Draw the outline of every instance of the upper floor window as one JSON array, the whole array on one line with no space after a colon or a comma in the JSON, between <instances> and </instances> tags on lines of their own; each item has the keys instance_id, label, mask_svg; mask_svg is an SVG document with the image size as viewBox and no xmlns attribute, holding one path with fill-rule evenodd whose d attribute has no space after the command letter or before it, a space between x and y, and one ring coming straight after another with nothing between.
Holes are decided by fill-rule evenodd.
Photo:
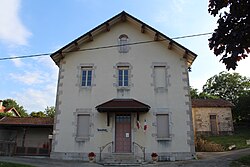
<instances>
[{"instance_id":1,"label":"upper floor window","mask_svg":"<svg viewBox=\"0 0 250 167\"><path fill-rule=\"evenodd\" d=\"M128 46L129 39L127 35L123 34L121 36L120 34L118 41L119 39L119 52L122 53L128 53L129 49L129 44Z\"/></svg>"},{"instance_id":2,"label":"upper floor window","mask_svg":"<svg viewBox=\"0 0 250 167\"><path fill-rule=\"evenodd\" d=\"M92 67L82 67L82 81L81 86L86 87L88 87L92 86Z\"/></svg>"},{"instance_id":3,"label":"upper floor window","mask_svg":"<svg viewBox=\"0 0 250 167\"><path fill-rule=\"evenodd\" d=\"M168 68L167 63L161 62L154 62L152 66L153 72L153 85L156 92L165 92L167 91L167 87L169 83L169 79L168 77L167 70L169 67Z\"/></svg>"},{"instance_id":4,"label":"upper floor window","mask_svg":"<svg viewBox=\"0 0 250 167\"><path fill-rule=\"evenodd\" d=\"M155 87L158 88L165 88L166 86L166 72L165 68L166 70L165 66L156 66L154 67L155 77Z\"/></svg>"},{"instance_id":5,"label":"upper floor window","mask_svg":"<svg viewBox=\"0 0 250 167\"><path fill-rule=\"evenodd\" d=\"M118 86L121 87L125 87L129 85L129 67L118 67Z\"/></svg>"}]
</instances>

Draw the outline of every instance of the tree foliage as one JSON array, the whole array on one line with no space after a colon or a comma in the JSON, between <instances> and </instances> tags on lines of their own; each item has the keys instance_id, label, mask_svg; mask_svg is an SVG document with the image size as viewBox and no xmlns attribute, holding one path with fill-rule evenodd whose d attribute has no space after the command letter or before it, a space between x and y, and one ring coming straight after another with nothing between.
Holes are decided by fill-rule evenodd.
<instances>
[{"instance_id":1,"label":"tree foliage","mask_svg":"<svg viewBox=\"0 0 250 167\"><path fill-rule=\"evenodd\" d=\"M220 97L216 96L203 92L199 92L198 89L190 87L190 91L191 99L217 99Z\"/></svg>"},{"instance_id":2,"label":"tree foliage","mask_svg":"<svg viewBox=\"0 0 250 167\"><path fill-rule=\"evenodd\" d=\"M46 117L46 114L44 112L40 111L38 112L31 112L30 115L32 117Z\"/></svg>"},{"instance_id":3,"label":"tree foliage","mask_svg":"<svg viewBox=\"0 0 250 167\"><path fill-rule=\"evenodd\" d=\"M248 123L249 126L250 124L250 91L247 91L246 93L240 96L236 105L234 109L234 111L235 109L234 116L239 123L242 119L243 120Z\"/></svg>"},{"instance_id":4,"label":"tree foliage","mask_svg":"<svg viewBox=\"0 0 250 167\"><path fill-rule=\"evenodd\" d=\"M11 113L0 113L0 119L4 117L12 117L14 115Z\"/></svg>"},{"instance_id":5,"label":"tree foliage","mask_svg":"<svg viewBox=\"0 0 250 167\"><path fill-rule=\"evenodd\" d=\"M250 2L249 0L209 0L209 6L208 10L211 15L215 16L219 15L218 24L218 28L214 30L214 32L209 40L209 46L216 56L220 55L223 57L220 59L225 65L228 70L232 69L235 70L237 65L237 62L241 60L246 58L250 52L250 20L249 16Z\"/></svg>"},{"instance_id":6,"label":"tree foliage","mask_svg":"<svg viewBox=\"0 0 250 167\"><path fill-rule=\"evenodd\" d=\"M53 118L55 114L55 107L53 106L49 107L47 106L44 111L34 112L30 113L30 116L33 117L49 117Z\"/></svg>"},{"instance_id":7,"label":"tree foliage","mask_svg":"<svg viewBox=\"0 0 250 167\"><path fill-rule=\"evenodd\" d=\"M203 87L203 92L216 96L217 96L226 100L228 100L234 103L235 105L237 102L239 97L245 94L249 89L250 91L250 79L242 76L237 73L234 73L220 72L219 75L215 75L207 80L206 84Z\"/></svg>"},{"instance_id":8,"label":"tree foliage","mask_svg":"<svg viewBox=\"0 0 250 167\"><path fill-rule=\"evenodd\" d=\"M7 107L5 108L10 108L14 107L21 116L22 117L27 117L28 115L27 111L25 110L23 106L19 105L15 100L11 99L6 99L4 100L3 101L3 106Z\"/></svg>"},{"instance_id":9,"label":"tree foliage","mask_svg":"<svg viewBox=\"0 0 250 167\"><path fill-rule=\"evenodd\" d=\"M55 115L55 107L54 106L48 107L47 105L47 107L44 112L45 112L46 116L49 117L53 118Z\"/></svg>"}]
</instances>

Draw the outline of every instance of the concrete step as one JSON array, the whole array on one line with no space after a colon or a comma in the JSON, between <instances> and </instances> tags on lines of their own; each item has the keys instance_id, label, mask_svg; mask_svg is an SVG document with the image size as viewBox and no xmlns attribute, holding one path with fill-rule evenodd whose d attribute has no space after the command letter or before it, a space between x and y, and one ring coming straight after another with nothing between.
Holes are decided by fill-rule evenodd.
<instances>
[{"instance_id":1,"label":"concrete step","mask_svg":"<svg viewBox=\"0 0 250 167\"><path fill-rule=\"evenodd\" d=\"M141 158L136 157L132 154L122 154L118 153L120 154L115 153L117 154L113 154L110 156L105 158L101 163L105 166L139 166L143 163Z\"/></svg>"}]
</instances>

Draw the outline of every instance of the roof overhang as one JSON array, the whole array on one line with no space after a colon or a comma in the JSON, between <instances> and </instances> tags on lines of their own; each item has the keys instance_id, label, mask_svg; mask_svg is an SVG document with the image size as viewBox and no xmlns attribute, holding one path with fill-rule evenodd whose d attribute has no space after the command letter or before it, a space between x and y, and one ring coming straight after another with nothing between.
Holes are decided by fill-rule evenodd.
<instances>
[{"instance_id":1,"label":"roof overhang","mask_svg":"<svg viewBox=\"0 0 250 167\"><path fill-rule=\"evenodd\" d=\"M141 33L146 33L152 36L152 40L156 42L160 42L164 44L165 44L168 49L176 51L178 54L182 55L182 57L186 59L187 65L189 67L190 67L197 56L196 54L191 51L180 44L176 42L172 39L143 22L129 14L124 11L122 12L103 23L98 26L90 31L81 36L55 52L50 55L54 62L59 66L61 59L62 59L69 53L77 51L83 51L85 50L80 50L79 46L85 43L92 41L95 36L102 32L107 32L111 30L112 26L119 22L123 22L127 21L130 22L140 29ZM97 46L103 48L108 47L106 46ZM92 49L94 48L89 48Z\"/></svg>"},{"instance_id":2,"label":"roof overhang","mask_svg":"<svg viewBox=\"0 0 250 167\"><path fill-rule=\"evenodd\" d=\"M97 111L100 112L148 112L150 110L150 106L138 101L134 99L113 99L109 101L108 101L97 106L96 107Z\"/></svg>"}]
</instances>

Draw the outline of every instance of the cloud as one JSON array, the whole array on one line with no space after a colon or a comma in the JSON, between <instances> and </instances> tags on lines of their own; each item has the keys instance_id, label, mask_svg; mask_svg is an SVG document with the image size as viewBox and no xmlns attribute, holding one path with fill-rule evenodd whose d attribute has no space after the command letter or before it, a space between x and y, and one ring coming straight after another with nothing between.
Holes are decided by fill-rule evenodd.
<instances>
[{"instance_id":1,"label":"cloud","mask_svg":"<svg viewBox=\"0 0 250 167\"><path fill-rule=\"evenodd\" d=\"M14 64L16 67L21 67L25 64L20 60L22 59L11 59L11 60ZM16 57L16 55L12 55L9 57Z\"/></svg>"},{"instance_id":2,"label":"cloud","mask_svg":"<svg viewBox=\"0 0 250 167\"><path fill-rule=\"evenodd\" d=\"M28 43L28 39L32 34L33 33L29 32L23 24L20 18L19 13L20 6L21 2L20 0L1 0L0 3L0 41L9 45L10 46L23 45L27 45Z\"/></svg>"},{"instance_id":3,"label":"cloud","mask_svg":"<svg viewBox=\"0 0 250 167\"><path fill-rule=\"evenodd\" d=\"M179 13L183 12L183 8L185 4L185 1L183 0L172 0L172 4L171 2L172 6L172 10Z\"/></svg>"},{"instance_id":4,"label":"cloud","mask_svg":"<svg viewBox=\"0 0 250 167\"><path fill-rule=\"evenodd\" d=\"M54 83L50 83L52 84L49 84L42 89L29 88L22 91L18 92L15 93L15 98L20 104L24 106L28 113L30 113L33 111L42 111L48 106L53 106L55 105L56 89L56 84Z\"/></svg>"},{"instance_id":5,"label":"cloud","mask_svg":"<svg viewBox=\"0 0 250 167\"><path fill-rule=\"evenodd\" d=\"M49 77L49 74L47 73L43 73L40 71L36 71L28 72L30 71L25 71L23 74L19 73L11 73L9 74L12 79L23 83L28 85L39 84L43 83L47 81Z\"/></svg>"}]
</instances>

